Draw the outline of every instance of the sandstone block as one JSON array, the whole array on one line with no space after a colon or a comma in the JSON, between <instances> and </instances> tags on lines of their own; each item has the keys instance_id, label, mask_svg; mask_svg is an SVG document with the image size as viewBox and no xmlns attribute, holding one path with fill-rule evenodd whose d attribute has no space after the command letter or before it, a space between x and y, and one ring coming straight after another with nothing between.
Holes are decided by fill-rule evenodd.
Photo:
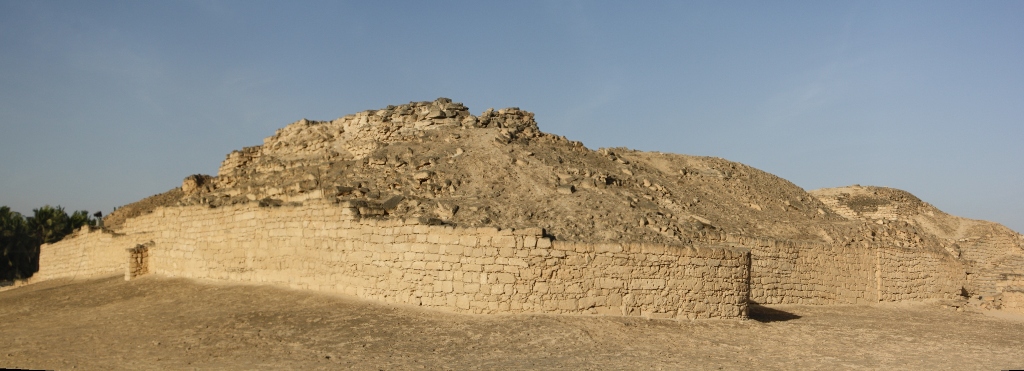
<instances>
[{"instance_id":1,"label":"sandstone block","mask_svg":"<svg viewBox=\"0 0 1024 371\"><path fill-rule=\"evenodd\" d=\"M622 280L610 278L599 278L595 280L596 287L603 289L618 289L624 287L624 283Z\"/></svg>"},{"instance_id":2,"label":"sandstone block","mask_svg":"<svg viewBox=\"0 0 1024 371\"><path fill-rule=\"evenodd\" d=\"M477 229L477 233L481 236L495 236L499 234L499 230L497 228L493 227L480 227L478 228Z\"/></svg>"},{"instance_id":3,"label":"sandstone block","mask_svg":"<svg viewBox=\"0 0 1024 371\"><path fill-rule=\"evenodd\" d=\"M499 236L492 241L492 246L499 248L516 248L516 240L514 236L508 235Z\"/></svg>"},{"instance_id":4,"label":"sandstone block","mask_svg":"<svg viewBox=\"0 0 1024 371\"><path fill-rule=\"evenodd\" d=\"M616 253L624 251L623 245L615 243L601 243L594 246L594 252L599 253Z\"/></svg>"},{"instance_id":5,"label":"sandstone block","mask_svg":"<svg viewBox=\"0 0 1024 371\"><path fill-rule=\"evenodd\" d=\"M470 299L468 295L459 295L456 300L455 305L458 308L464 310L468 310L470 307Z\"/></svg>"},{"instance_id":6,"label":"sandstone block","mask_svg":"<svg viewBox=\"0 0 1024 371\"><path fill-rule=\"evenodd\" d=\"M495 276L497 279L498 283L505 284L511 284L515 283L516 279L512 274L506 273L496 273Z\"/></svg>"},{"instance_id":7,"label":"sandstone block","mask_svg":"<svg viewBox=\"0 0 1024 371\"><path fill-rule=\"evenodd\" d=\"M557 304L557 308L566 311L575 311L579 309L578 303L576 299L565 299L563 300L559 300Z\"/></svg>"},{"instance_id":8,"label":"sandstone block","mask_svg":"<svg viewBox=\"0 0 1024 371\"><path fill-rule=\"evenodd\" d=\"M537 237L535 236L528 236L530 235L523 237L523 248L533 248L537 246Z\"/></svg>"}]
</instances>

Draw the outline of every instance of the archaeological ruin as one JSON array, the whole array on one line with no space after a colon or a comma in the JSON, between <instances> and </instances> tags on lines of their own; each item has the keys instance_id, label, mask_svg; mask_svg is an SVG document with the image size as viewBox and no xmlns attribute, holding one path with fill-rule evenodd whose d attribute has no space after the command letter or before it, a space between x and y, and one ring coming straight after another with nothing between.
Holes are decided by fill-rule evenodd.
<instances>
[{"instance_id":1,"label":"archaeological ruin","mask_svg":"<svg viewBox=\"0 0 1024 371\"><path fill-rule=\"evenodd\" d=\"M678 319L745 318L752 304L799 304L826 305L908 301L927 301L1024 311L1024 236L998 224L950 216L906 192L889 188L853 186L808 192L777 176L725 159L611 148L590 150L581 143L540 131L532 113L516 108L490 109L473 116L464 105L442 98L356 113L331 121L300 120L277 131L261 144L229 153L216 175L191 175L179 187L120 208L104 219L105 228L85 228L57 243L42 246L36 281L124 274L126 280L149 274L230 282L264 284L345 294L362 298L473 314L532 313L615 315Z\"/></svg>"}]
</instances>

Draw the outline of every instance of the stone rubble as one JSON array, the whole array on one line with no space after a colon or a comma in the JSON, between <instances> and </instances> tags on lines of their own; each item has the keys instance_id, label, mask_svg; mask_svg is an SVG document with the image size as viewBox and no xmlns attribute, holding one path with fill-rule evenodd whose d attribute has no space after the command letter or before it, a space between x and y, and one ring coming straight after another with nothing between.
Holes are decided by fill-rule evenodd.
<instances>
[{"instance_id":1,"label":"stone rubble","mask_svg":"<svg viewBox=\"0 0 1024 371\"><path fill-rule=\"evenodd\" d=\"M474 117L463 104L442 97L432 102L416 102L357 113L331 121L300 120L281 129L258 145L230 153L215 176L195 174L186 178L181 187L118 209L106 218L106 225L120 234L158 210L205 210L212 215L225 210L311 210L363 221L425 220L433 225L467 231L477 228L544 231L542 237L556 244L636 244L681 249L722 244L750 250L749 299L758 303L842 304L902 300L980 300L990 307L1024 308L1015 292L1024 292L1024 237L999 225L948 216L906 192L885 188L856 186L807 192L784 179L745 165L718 158L636 151L624 148L587 149L582 143L540 131L532 113L515 108L489 109ZM154 263L158 259L173 241L165 240L149 252ZM212 249L222 243L194 240L198 244Z\"/></svg>"}]
</instances>

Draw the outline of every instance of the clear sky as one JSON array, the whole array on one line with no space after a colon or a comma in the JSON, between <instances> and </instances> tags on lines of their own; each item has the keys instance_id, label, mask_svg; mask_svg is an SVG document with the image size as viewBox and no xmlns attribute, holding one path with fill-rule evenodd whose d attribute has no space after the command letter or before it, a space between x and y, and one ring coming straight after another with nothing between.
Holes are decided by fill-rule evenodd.
<instances>
[{"instance_id":1,"label":"clear sky","mask_svg":"<svg viewBox=\"0 0 1024 371\"><path fill-rule=\"evenodd\" d=\"M1000 222L1024 233L1024 2L955 1L653 2L543 1L486 2L368 1L349 2L173 1L0 1L0 203L26 214L44 204L109 213L113 208L176 187L190 173L214 174L228 152L260 143L275 130L301 118L327 120L364 110L445 96L466 104L475 115L486 109L516 106L534 112L542 130L582 141L589 148L624 146L636 149L722 157L771 172L807 189L861 184L902 188L952 214Z\"/></svg>"}]
</instances>

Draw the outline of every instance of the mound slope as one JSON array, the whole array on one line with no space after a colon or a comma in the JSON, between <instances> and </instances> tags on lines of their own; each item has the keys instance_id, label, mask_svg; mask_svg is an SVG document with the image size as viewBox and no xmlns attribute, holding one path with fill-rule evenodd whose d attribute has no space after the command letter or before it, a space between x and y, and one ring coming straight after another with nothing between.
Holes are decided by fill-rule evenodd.
<instances>
[{"instance_id":1,"label":"mound slope","mask_svg":"<svg viewBox=\"0 0 1024 371\"><path fill-rule=\"evenodd\" d=\"M692 156L616 148L588 149L582 143L541 131L532 113L514 107L471 114L467 107L444 97L431 102L416 102L357 113L329 121L300 120L280 129L261 144L232 152L225 158L216 176L194 175L185 178L181 187L122 208L108 216L107 225L116 228L122 220L162 206L205 205L211 207L247 203L270 207L322 199L357 207L364 217L426 217L457 226L542 227L554 239L593 242L647 242L675 245L727 235L808 242L836 246L888 246L930 250L954 256L970 266L970 293L982 295L1018 290L1024 253L1023 236L997 224L949 216L905 191L887 188L855 186L807 192L787 180L743 164L713 157Z\"/></svg>"},{"instance_id":2,"label":"mound slope","mask_svg":"<svg viewBox=\"0 0 1024 371\"><path fill-rule=\"evenodd\" d=\"M964 262L967 269L968 292L995 306L999 306L1003 300L1019 300L1024 292L1024 236L998 223L964 218L948 214L904 191L891 188L853 185L845 187L814 190L809 192L838 213L848 219L884 225L905 225L928 234L951 254Z\"/></svg>"},{"instance_id":3,"label":"mound slope","mask_svg":"<svg viewBox=\"0 0 1024 371\"><path fill-rule=\"evenodd\" d=\"M542 227L558 239L586 241L647 241L665 243L685 242L709 232L816 241L862 240L878 227L843 217L801 188L781 178L746 165L717 158L629 150L624 148L588 149L581 143L540 131L532 113L515 108L490 109L475 117L464 105L443 98L430 102L418 102L362 112L330 121L300 120L279 130L262 144L230 153L216 176L194 175L184 181L181 194L170 192L161 200L168 201L179 195L172 204L216 206L257 201L269 206L322 198L361 205L364 213L400 217L425 216L456 225L514 227ZM916 241L910 237L904 243L912 246Z\"/></svg>"}]
</instances>

